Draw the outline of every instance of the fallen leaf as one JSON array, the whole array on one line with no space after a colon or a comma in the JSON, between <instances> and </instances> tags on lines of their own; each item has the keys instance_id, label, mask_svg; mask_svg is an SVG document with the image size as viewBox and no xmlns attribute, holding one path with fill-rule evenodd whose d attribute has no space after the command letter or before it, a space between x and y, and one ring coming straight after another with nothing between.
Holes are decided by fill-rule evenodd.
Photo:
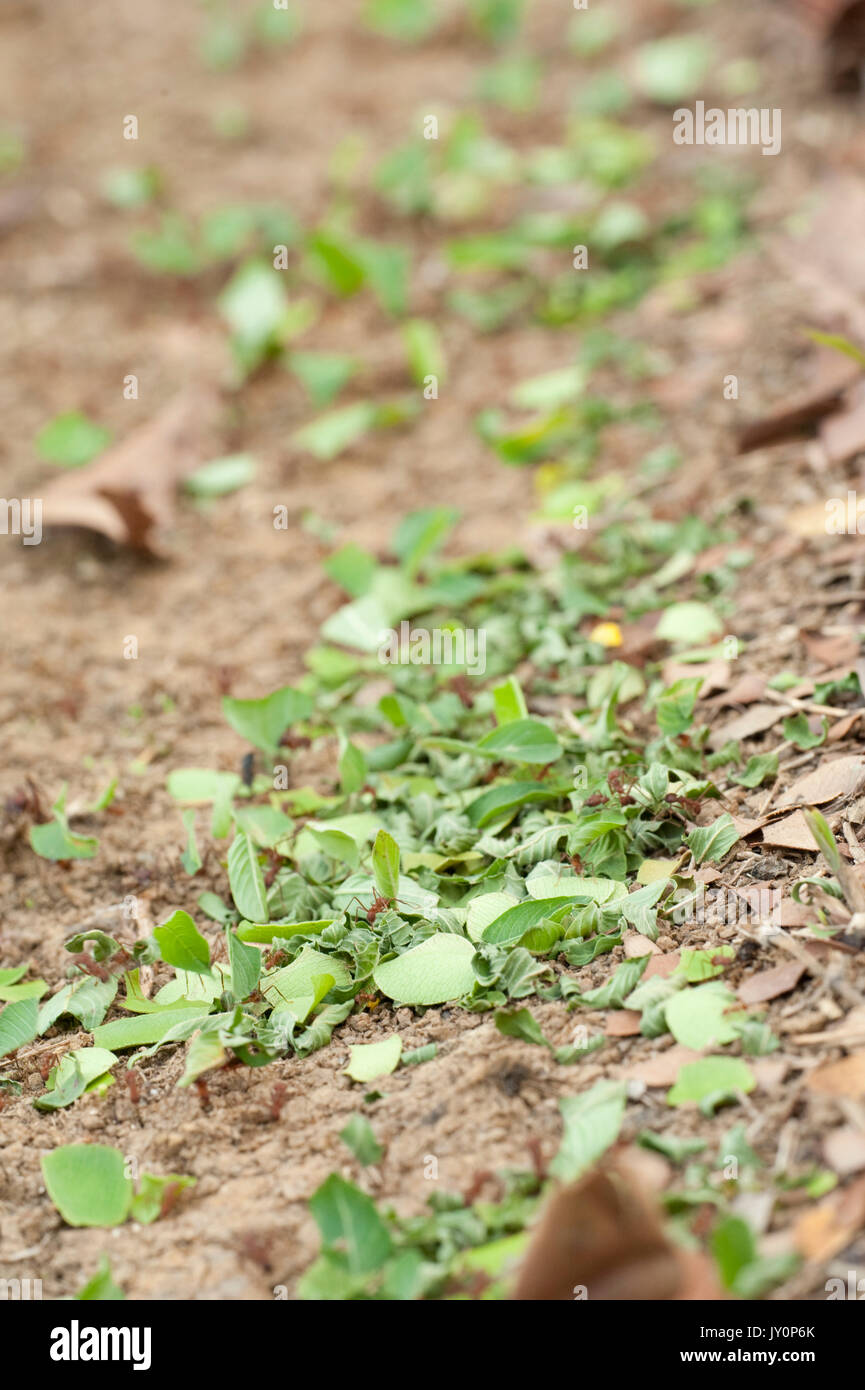
<instances>
[{"instance_id":1,"label":"fallen leaf","mask_svg":"<svg viewBox=\"0 0 865 1390\"><path fill-rule=\"evenodd\" d=\"M660 610L654 610L644 614L633 622L620 625L622 645L618 653L619 659L630 665L641 667L646 665L647 661L659 654L663 647L662 642L656 637L655 632L660 616Z\"/></svg>"},{"instance_id":2,"label":"fallen leaf","mask_svg":"<svg viewBox=\"0 0 865 1390\"><path fill-rule=\"evenodd\" d=\"M520 1267L513 1298L522 1301L572 1301L581 1294L591 1300L671 1300L722 1297L707 1260L686 1258L665 1234L654 1195L647 1193L638 1173L622 1155L608 1163L603 1172L596 1168L579 1181L554 1191L545 1205Z\"/></svg>"},{"instance_id":3,"label":"fallen leaf","mask_svg":"<svg viewBox=\"0 0 865 1390\"><path fill-rule=\"evenodd\" d=\"M830 761L824 761L812 772L798 779L779 799L778 806L800 804L808 806L825 804L838 798L849 799L856 795L865 783L865 758L860 754L846 756Z\"/></svg>"},{"instance_id":4,"label":"fallen leaf","mask_svg":"<svg viewBox=\"0 0 865 1390\"><path fill-rule=\"evenodd\" d=\"M823 1141L822 1149L824 1160L830 1168L843 1177L862 1171L865 1167L865 1133L852 1126L841 1126L830 1131Z\"/></svg>"},{"instance_id":5,"label":"fallen leaf","mask_svg":"<svg viewBox=\"0 0 865 1390\"><path fill-rule=\"evenodd\" d=\"M752 737L770 728L782 719L788 712L781 704L756 704L751 708L710 733L709 743L712 748L720 748L729 740L737 741Z\"/></svg>"},{"instance_id":6,"label":"fallen leaf","mask_svg":"<svg viewBox=\"0 0 865 1390\"><path fill-rule=\"evenodd\" d=\"M864 712L860 709L847 716L836 721L829 729L827 735L827 742L833 742L843 740L851 731L861 717Z\"/></svg>"},{"instance_id":7,"label":"fallen leaf","mask_svg":"<svg viewBox=\"0 0 865 1390\"><path fill-rule=\"evenodd\" d=\"M702 1054L680 1045L676 1045L640 1063L633 1064L620 1073L623 1079L641 1081L649 1088L668 1087L676 1081L682 1066L700 1059Z\"/></svg>"},{"instance_id":8,"label":"fallen leaf","mask_svg":"<svg viewBox=\"0 0 865 1390\"><path fill-rule=\"evenodd\" d=\"M785 848L790 848L816 852L818 848L801 811L797 811L793 814L764 826L762 832L762 841L769 845Z\"/></svg>"},{"instance_id":9,"label":"fallen leaf","mask_svg":"<svg viewBox=\"0 0 865 1390\"><path fill-rule=\"evenodd\" d=\"M738 434L738 452L742 454L812 432L815 425L823 417L839 409L843 403L845 389L856 376L851 364L838 365L836 379L825 386L810 389L778 409L742 427Z\"/></svg>"},{"instance_id":10,"label":"fallen leaf","mask_svg":"<svg viewBox=\"0 0 865 1390\"><path fill-rule=\"evenodd\" d=\"M631 959L649 955L661 954L659 948L651 941L641 933L630 932L624 937L623 944L625 957Z\"/></svg>"},{"instance_id":11,"label":"fallen leaf","mask_svg":"<svg viewBox=\"0 0 865 1390\"><path fill-rule=\"evenodd\" d=\"M766 689L767 683L765 678L753 673L742 676L724 692L713 697L713 703L720 707L739 705L750 705L762 700Z\"/></svg>"},{"instance_id":12,"label":"fallen leaf","mask_svg":"<svg viewBox=\"0 0 865 1390\"><path fill-rule=\"evenodd\" d=\"M730 671L729 662L721 658L704 663L689 663L670 660L665 663L663 669L663 679L666 687L681 679L698 679L702 681L698 698L703 699L714 691L723 690L728 686Z\"/></svg>"},{"instance_id":13,"label":"fallen leaf","mask_svg":"<svg viewBox=\"0 0 865 1390\"><path fill-rule=\"evenodd\" d=\"M748 906L747 920L752 923L768 923L776 925L780 906L776 899L775 891L767 888L765 882L759 884L755 883L746 887L736 888L732 890L739 899Z\"/></svg>"},{"instance_id":14,"label":"fallen leaf","mask_svg":"<svg viewBox=\"0 0 865 1390\"><path fill-rule=\"evenodd\" d=\"M752 1005L770 1001L793 990L805 972L805 965L797 961L791 961L758 973L743 982L736 991L739 1000L746 1005Z\"/></svg>"},{"instance_id":15,"label":"fallen leaf","mask_svg":"<svg viewBox=\"0 0 865 1390\"><path fill-rule=\"evenodd\" d=\"M800 629L799 635L810 656L820 663L821 667L829 668L838 665L853 664L858 656L860 645L858 636L852 629L841 632L829 634Z\"/></svg>"},{"instance_id":16,"label":"fallen leaf","mask_svg":"<svg viewBox=\"0 0 865 1390\"><path fill-rule=\"evenodd\" d=\"M784 928L807 926L814 917L814 910L803 904L795 902L791 897L782 899L778 913L777 925ZM811 850L815 848L812 841Z\"/></svg>"},{"instance_id":17,"label":"fallen leaf","mask_svg":"<svg viewBox=\"0 0 865 1390\"><path fill-rule=\"evenodd\" d=\"M806 1258L821 1262L828 1260L849 1245L865 1223L865 1179L859 1179L855 1184L832 1195L801 1216L794 1226L794 1241L797 1249Z\"/></svg>"},{"instance_id":18,"label":"fallen leaf","mask_svg":"<svg viewBox=\"0 0 865 1390\"><path fill-rule=\"evenodd\" d=\"M775 1092L777 1087L782 1084L793 1063L790 1059L783 1057L762 1057L752 1060L751 1065L757 1081L758 1088L770 1093Z\"/></svg>"},{"instance_id":19,"label":"fallen leaf","mask_svg":"<svg viewBox=\"0 0 865 1390\"><path fill-rule=\"evenodd\" d=\"M656 976L666 978L673 974L680 963L681 957L679 952L670 952L665 954L653 955L648 962L642 977L643 981Z\"/></svg>"},{"instance_id":20,"label":"fallen leaf","mask_svg":"<svg viewBox=\"0 0 865 1390\"><path fill-rule=\"evenodd\" d=\"M865 1052L859 1052L846 1057L839 1061L825 1064L816 1068L809 1074L807 1084L809 1089L821 1094L850 1098L854 1099L865 1095Z\"/></svg>"},{"instance_id":21,"label":"fallen leaf","mask_svg":"<svg viewBox=\"0 0 865 1390\"><path fill-rule=\"evenodd\" d=\"M642 1016L639 1011L624 1009L611 1011L606 1021L604 1032L607 1037L626 1037L639 1035Z\"/></svg>"},{"instance_id":22,"label":"fallen leaf","mask_svg":"<svg viewBox=\"0 0 865 1390\"><path fill-rule=\"evenodd\" d=\"M753 834L760 829L765 823L765 818L760 817L755 819L746 818L731 814L731 819L736 830L741 838L745 838Z\"/></svg>"},{"instance_id":23,"label":"fallen leaf","mask_svg":"<svg viewBox=\"0 0 865 1390\"><path fill-rule=\"evenodd\" d=\"M160 413L86 467L66 473L43 489L43 525L81 527L101 533L116 543L150 554L158 554L157 533L172 521L177 485L212 455L210 436L218 407L218 396L208 388L192 387L175 397Z\"/></svg>"}]
</instances>

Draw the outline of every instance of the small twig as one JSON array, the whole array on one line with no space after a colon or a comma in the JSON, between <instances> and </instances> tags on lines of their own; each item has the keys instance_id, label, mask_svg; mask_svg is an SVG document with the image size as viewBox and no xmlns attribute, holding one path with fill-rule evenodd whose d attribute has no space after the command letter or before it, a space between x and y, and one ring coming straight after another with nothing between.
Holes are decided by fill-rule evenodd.
<instances>
[{"instance_id":1,"label":"small twig","mask_svg":"<svg viewBox=\"0 0 865 1390\"><path fill-rule=\"evenodd\" d=\"M767 688L765 692L765 697L773 702L787 705L793 710L803 711L809 713L830 715L840 717L845 716L853 712L849 709L819 704L811 701L801 700L774 690Z\"/></svg>"}]
</instances>

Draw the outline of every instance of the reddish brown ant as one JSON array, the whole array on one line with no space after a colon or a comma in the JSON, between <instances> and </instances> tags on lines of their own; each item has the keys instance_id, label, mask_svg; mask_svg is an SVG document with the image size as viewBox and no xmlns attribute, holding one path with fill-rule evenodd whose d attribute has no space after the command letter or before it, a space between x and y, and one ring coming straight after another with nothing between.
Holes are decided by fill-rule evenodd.
<instances>
[{"instance_id":1,"label":"reddish brown ant","mask_svg":"<svg viewBox=\"0 0 865 1390\"><path fill-rule=\"evenodd\" d=\"M160 1210L160 1218L166 1216L174 1206L182 1190L182 1184L174 1182L168 1185L163 1192Z\"/></svg>"},{"instance_id":2,"label":"reddish brown ant","mask_svg":"<svg viewBox=\"0 0 865 1390\"><path fill-rule=\"evenodd\" d=\"M236 1235L234 1242L234 1248L241 1254L245 1256L266 1271L271 1269L270 1247L271 1237L259 1235L253 1232L246 1232Z\"/></svg>"},{"instance_id":3,"label":"reddish brown ant","mask_svg":"<svg viewBox=\"0 0 865 1390\"><path fill-rule=\"evenodd\" d=\"M473 708L474 702L468 678L465 674L459 674L447 682L447 687L457 695L464 707L469 709Z\"/></svg>"},{"instance_id":4,"label":"reddish brown ant","mask_svg":"<svg viewBox=\"0 0 865 1390\"><path fill-rule=\"evenodd\" d=\"M610 791L618 797L621 805L635 804L635 798L629 795L629 790L635 785L636 777L634 773L622 768L610 770L607 776L607 781Z\"/></svg>"},{"instance_id":5,"label":"reddish brown ant","mask_svg":"<svg viewBox=\"0 0 865 1390\"><path fill-rule=\"evenodd\" d=\"M534 1172L539 1182L545 1182L548 1172L547 1165L544 1158L540 1141L537 1136L533 1136L527 1141L527 1146L531 1159Z\"/></svg>"},{"instance_id":6,"label":"reddish brown ant","mask_svg":"<svg viewBox=\"0 0 865 1390\"><path fill-rule=\"evenodd\" d=\"M5 810L9 816L27 814L38 823L47 823L50 819L42 804L41 793L31 777L27 776L23 787L15 790L5 803Z\"/></svg>"},{"instance_id":7,"label":"reddish brown ant","mask_svg":"<svg viewBox=\"0 0 865 1390\"><path fill-rule=\"evenodd\" d=\"M274 1122L278 1122L283 1107L288 1097L288 1088L286 1083L279 1081L274 1084L271 1094L270 1111L271 1116Z\"/></svg>"},{"instance_id":8,"label":"reddish brown ant","mask_svg":"<svg viewBox=\"0 0 865 1390\"><path fill-rule=\"evenodd\" d=\"M396 903L398 899L385 897L377 892L369 908L365 908L360 898L356 896L350 899L348 903L357 902L366 917L368 923L371 927L379 914ZM357 921L357 915L354 920Z\"/></svg>"},{"instance_id":9,"label":"reddish brown ant","mask_svg":"<svg viewBox=\"0 0 865 1390\"><path fill-rule=\"evenodd\" d=\"M211 1104L208 1085L206 1081L203 1077L198 1077L194 1080L194 1084L202 1109L206 1111L210 1109Z\"/></svg>"},{"instance_id":10,"label":"reddish brown ant","mask_svg":"<svg viewBox=\"0 0 865 1390\"><path fill-rule=\"evenodd\" d=\"M140 1074L134 1069L129 1069L124 1074L124 1080L128 1090L130 1100L133 1105L138 1105L141 1098Z\"/></svg>"},{"instance_id":11,"label":"reddish brown ant","mask_svg":"<svg viewBox=\"0 0 865 1390\"><path fill-rule=\"evenodd\" d=\"M37 1067L42 1080L47 1083L51 1071L58 1063L58 1054L54 1052L47 1052L37 1063Z\"/></svg>"},{"instance_id":12,"label":"reddish brown ant","mask_svg":"<svg viewBox=\"0 0 865 1390\"><path fill-rule=\"evenodd\" d=\"M85 973L98 979L103 982L111 980L111 975L106 966L96 961L85 951L72 956L72 960Z\"/></svg>"},{"instance_id":13,"label":"reddish brown ant","mask_svg":"<svg viewBox=\"0 0 865 1390\"><path fill-rule=\"evenodd\" d=\"M686 818L693 819L699 812L701 808L701 803L699 799L689 798L672 793L668 793L664 798L666 804L679 806Z\"/></svg>"},{"instance_id":14,"label":"reddish brown ant","mask_svg":"<svg viewBox=\"0 0 865 1390\"><path fill-rule=\"evenodd\" d=\"M492 1170L479 1170L474 1173L471 1184L463 1195L463 1200L466 1206L470 1206L476 1201L487 1182L493 1182L501 1191L501 1181Z\"/></svg>"},{"instance_id":15,"label":"reddish brown ant","mask_svg":"<svg viewBox=\"0 0 865 1390\"><path fill-rule=\"evenodd\" d=\"M265 888L269 889L272 886L275 879L283 862L276 850L270 849L267 853L269 861L269 865L264 877Z\"/></svg>"},{"instance_id":16,"label":"reddish brown ant","mask_svg":"<svg viewBox=\"0 0 865 1390\"><path fill-rule=\"evenodd\" d=\"M379 996L363 992L358 992L355 997L355 1001L361 1002L364 1006L368 1005L372 1009L378 1006L380 1000Z\"/></svg>"}]
</instances>

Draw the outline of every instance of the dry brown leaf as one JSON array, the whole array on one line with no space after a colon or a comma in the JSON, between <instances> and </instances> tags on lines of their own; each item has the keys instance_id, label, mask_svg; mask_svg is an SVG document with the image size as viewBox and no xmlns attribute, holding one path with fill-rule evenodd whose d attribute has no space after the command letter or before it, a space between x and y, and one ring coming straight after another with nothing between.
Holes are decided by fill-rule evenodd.
<instances>
[{"instance_id":1,"label":"dry brown leaf","mask_svg":"<svg viewBox=\"0 0 865 1390\"><path fill-rule=\"evenodd\" d=\"M764 843L777 847L799 849L816 853L818 847L813 838L801 811L797 811L790 815L766 825L762 828L762 839Z\"/></svg>"},{"instance_id":2,"label":"dry brown leaf","mask_svg":"<svg viewBox=\"0 0 865 1390\"><path fill-rule=\"evenodd\" d=\"M805 1258L817 1261L826 1261L845 1248L861 1230L865 1221L865 1179L860 1179L849 1187L833 1194L815 1207L804 1213L794 1225L794 1239L796 1247Z\"/></svg>"},{"instance_id":3,"label":"dry brown leaf","mask_svg":"<svg viewBox=\"0 0 865 1390\"><path fill-rule=\"evenodd\" d=\"M761 883L755 883L742 887L737 887L732 890L738 898L748 905L748 921L752 923L765 922L776 924L776 917L779 913L772 890L767 890L765 881Z\"/></svg>"},{"instance_id":4,"label":"dry brown leaf","mask_svg":"<svg viewBox=\"0 0 865 1390\"><path fill-rule=\"evenodd\" d=\"M824 804L839 798L849 799L856 795L865 783L865 758L860 754L851 754L829 761L824 761L813 771L798 779L778 798L779 807L798 804L807 806Z\"/></svg>"},{"instance_id":5,"label":"dry brown leaf","mask_svg":"<svg viewBox=\"0 0 865 1390\"><path fill-rule=\"evenodd\" d=\"M790 1058L773 1056L757 1058L753 1060L748 1060L757 1081L758 1088L764 1091L777 1093L777 1087L782 1084L793 1063Z\"/></svg>"},{"instance_id":6,"label":"dry brown leaf","mask_svg":"<svg viewBox=\"0 0 865 1390\"><path fill-rule=\"evenodd\" d=\"M757 704L740 715L711 732L709 743L712 748L719 748L730 739L737 741L751 737L770 728L781 720L788 712L781 704Z\"/></svg>"},{"instance_id":7,"label":"dry brown leaf","mask_svg":"<svg viewBox=\"0 0 865 1390\"><path fill-rule=\"evenodd\" d=\"M159 554L158 531L172 521L177 484L207 460L213 451L213 430L219 402L216 392L204 387L191 387L174 398L155 418L136 430L87 467L63 475L43 489L43 525L80 527L101 533L114 542L150 554Z\"/></svg>"},{"instance_id":8,"label":"dry brown leaf","mask_svg":"<svg viewBox=\"0 0 865 1390\"><path fill-rule=\"evenodd\" d=\"M864 711L856 709L853 713L838 720L828 729L827 738L827 742L836 742L845 739L853 728L859 721Z\"/></svg>"},{"instance_id":9,"label":"dry brown leaf","mask_svg":"<svg viewBox=\"0 0 865 1390\"><path fill-rule=\"evenodd\" d=\"M623 939L623 945L625 957L630 959L650 955L660 954L660 949L651 941L641 933L629 932Z\"/></svg>"},{"instance_id":10,"label":"dry brown leaf","mask_svg":"<svg viewBox=\"0 0 865 1390\"><path fill-rule=\"evenodd\" d=\"M680 963L681 957L679 952L669 952L664 954L654 955L650 958L641 979L644 981L656 976L667 978L674 972Z\"/></svg>"},{"instance_id":11,"label":"dry brown leaf","mask_svg":"<svg viewBox=\"0 0 865 1390\"><path fill-rule=\"evenodd\" d=\"M642 1016L639 1011L624 1009L611 1011L606 1020L604 1032L607 1037L626 1037L639 1035Z\"/></svg>"},{"instance_id":12,"label":"dry brown leaf","mask_svg":"<svg viewBox=\"0 0 865 1390\"><path fill-rule=\"evenodd\" d=\"M793 928L805 926L814 920L815 914L813 907L809 907L804 904L795 902L791 897L782 899L778 913L777 924L784 928ZM811 848L816 848L812 844Z\"/></svg>"},{"instance_id":13,"label":"dry brown leaf","mask_svg":"<svg viewBox=\"0 0 865 1390\"><path fill-rule=\"evenodd\" d=\"M809 1075L807 1084L810 1089L821 1094L851 1098L855 1099L865 1095L865 1052L851 1054L839 1061L822 1065L813 1070Z\"/></svg>"},{"instance_id":14,"label":"dry brown leaf","mask_svg":"<svg viewBox=\"0 0 865 1390\"><path fill-rule=\"evenodd\" d=\"M851 664L858 658L860 645L857 633L852 630L831 634L800 629L799 635L810 656L820 663L821 667L827 668L840 664Z\"/></svg>"},{"instance_id":15,"label":"dry brown leaf","mask_svg":"<svg viewBox=\"0 0 865 1390\"><path fill-rule=\"evenodd\" d=\"M676 1083L681 1067L686 1064L700 1059L703 1054L680 1045L676 1045L659 1054L625 1068L620 1074L623 1079L641 1081L649 1088L668 1087Z\"/></svg>"},{"instance_id":16,"label":"dry brown leaf","mask_svg":"<svg viewBox=\"0 0 865 1390\"><path fill-rule=\"evenodd\" d=\"M618 657L629 664L641 667L662 651L664 644L656 637L655 632L661 616L660 610L654 610L642 615L633 622L621 624L620 628L622 639L622 644L617 653Z\"/></svg>"},{"instance_id":17,"label":"dry brown leaf","mask_svg":"<svg viewBox=\"0 0 865 1390\"><path fill-rule=\"evenodd\" d=\"M852 1126L843 1126L832 1130L824 1139L822 1147L824 1160L830 1168L843 1177L862 1171L865 1167L865 1133Z\"/></svg>"},{"instance_id":18,"label":"dry brown leaf","mask_svg":"<svg viewBox=\"0 0 865 1390\"><path fill-rule=\"evenodd\" d=\"M767 1002L793 990L805 972L805 965L797 961L791 961L761 972L744 981L737 989L737 995L741 1002L749 1006L760 1003Z\"/></svg>"},{"instance_id":19,"label":"dry brown leaf","mask_svg":"<svg viewBox=\"0 0 865 1390\"><path fill-rule=\"evenodd\" d=\"M786 402L782 408L746 425L738 432L738 453L744 453L813 432L813 428L821 418L839 409L843 403L844 389L855 373L841 365L835 379L828 385L808 390L793 401Z\"/></svg>"},{"instance_id":20,"label":"dry brown leaf","mask_svg":"<svg viewBox=\"0 0 865 1390\"><path fill-rule=\"evenodd\" d=\"M705 663L686 663L670 660L665 663L663 669L663 678L665 686L670 686L680 679L701 679L703 683L698 696L703 699L713 691L724 690L729 683L730 671L729 662L721 658Z\"/></svg>"},{"instance_id":21,"label":"dry brown leaf","mask_svg":"<svg viewBox=\"0 0 865 1390\"><path fill-rule=\"evenodd\" d=\"M636 1170L621 1154L608 1161L603 1172L596 1168L579 1181L554 1191L545 1206L519 1270L513 1298L522 1301L573 1301L581 1289L590 1300L668 1300L722 1297L706 1260L684 1260L664 1232L655 1198L646 1193Z\"/></svg>"},{"instance_id":22,"label":"dry brown leaf","mask_svg":"<svg viewBox=\"0 0 865 1390\"><path fill-rule=\"evenodd\" d=\"M755 819L745 818L731 813L731 819L740 837L744 839L753 834L764 826L766 822L764 817L759 817Z\"/></svg>"},{"instance_id":23,"label":"dry brown leaf","mask_svg":"<svg viewBox=\"0 0 865 1390\"><path fill-rule=\"evenodd\" d=\"M766 691L767 682L765 678L754 673L749 673L739 677L729 689L713 698L712 702L719 707L739 705L750 705L762 700Z\"/></svg>"}]
</instances>

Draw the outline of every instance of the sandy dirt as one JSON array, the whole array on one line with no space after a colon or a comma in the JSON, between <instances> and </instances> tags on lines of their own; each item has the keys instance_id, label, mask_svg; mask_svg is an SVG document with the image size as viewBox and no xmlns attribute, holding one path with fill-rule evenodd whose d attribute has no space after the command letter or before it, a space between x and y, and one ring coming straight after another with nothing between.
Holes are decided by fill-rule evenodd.
<instances>
[{"instance_id":1,"label":"sandy dirt","mask_svg":"<svg viewBox=\"0 0 865 1390\"><path fill-rule=\"evenodd\" d=\"M521 379L568 361L576 335L520 326L482 339L452 316L440 317L451 368L448 389L411 430L373 436L332 464L314 463L289 441L310 410L296 381L277 366L229 399L219 423L221 451L250 450L260 462L256 483L206 510L180 505L167 562L145 563L81 533L52 534L31 550L0 537L2 676L0 683L0 799L12 798L30 776L48 805L66 781L72 798L91 801L115 775L120 789L111 814L99 817L100 856L65 868L36 859L13 810L2 820L0 958L5 966L27 961L53 983L63 968L62 941L78 926L111 924L129 893L154 924L207 888L225 891L225 873L213 849L193 881L182 872L180 814L164 788L167 771L188 765L235 769L246 748L220 716L220 694L259 695L302 674L302 654L341 597L319 567L326 548L300 522L309 509L335 526L341 539L377 547L410 508L445 501L464 515L453 545L461 552L538 541L527 474L504 468L474 433L473 416ZM195 57L203 20L195 5L98 0L63 15L35 0L0 18L2 118L23 128L29 156L17 181L33 199L27 220L3 229L0 275L4 490L33 496L52 472L33 453L34 434L58 411L80 407L125 436L189 381L226 382L228 356L213 301L221 280L180 287L148 275L127 252L130 220L100 200L100 174L129 161L163 169L174 206L193 214L243 199L284 202L308 225L327 207L327 161L345 137L362 135L373 161L402 140L421 107L465 101L477 55L450 29L416 50L357 33L354 4L316 3L295 48L260 54L232 73L209 73ZM144 1064L145 1094L135 1107L122 1086L49 1116L29 1104L43 1085L35 1053L24 1068L25 1093L0 1115L0 1239L4 1270L39 1272L47 1298L72 1294L108 1252L116 1281L135 1299L264 1299L295 1283L319 1243L305 1202L330 1170L359 1175L338 1133L362 1100L343 1073L348 1045L392 1030L393 1013L350 1017L325 1051L256 1070L233 1068L209 1078L209 1101L175 1087L183 1056L171 1048ZM669 370L652 385L664 428L611 431L608 465L626 467L658 442L676 442L689 461L664 500L671 513L731 519L758 560L742 577L736 620L749 648L742 669L816 671L797 633L827 620L813 581L827 555L784 529L787 509L826 494L800 444L736 459L732 429L807 384L810 357L798 330L806 301L795 282L777 271L772 247L852 136L852 114L822 93L818 53L778 6L737 6L705 20L724 57L756 56L766 67L774 105L797 93L782 160L740 156L760 185L750 208L754 243L724 270L696 278L697 301L681 307L665 287L613 324L662 354ZM437 1041L437 1060L388 1077L383 1098L366 1107L387 1154L379 1172L360 1179L402 1211L418 1210L429 1193L424 1161L437 1157L441 1186L468 1189L477 1171L528 1164L532 1139L550 1156L559 1141L558 1098L573 1091L577 1075L544 1052L501 1037L490 1019L448 1008L395 1015L406 1049ZM154 1170L195 1174L197 1186L162 1223L103 1232L65 1228L41 1186L39 1154L58 1144L91 1139L112 1143ZM762 1061L745 1119L760 1157L772 1164L783 1130L799 1164L821 1163L823 1133L852 1117L837 1101L806 1092L811 1056L794 1032L827 1019L799 997L768 1007L783 1049ZM400 335L365 296L328 307L308 346L364 354L357 396L401 383ZM574 86L573 62L561 48L553 4L536 5L532 35L549 68L540 107L526 119L500 114L500 132L519 147L560 128ZM435 230L408 230L372 199L361 204L367 231L410 236L418 264L416 310L437 316ZM619 1074L659 1051L659 1044L631 1038L612 1041L579 1067L579 1084ZM213 134L210 116L215 104L242 103L252 115L249 138L235 146ZM626 1136L670 1123L663 1089L647 1089L628 1113ZM552 1041L568 1042L575 1018L557 1003L535 1009ZM326 790L334 783L333 749L310 753L304 771ZM768 884L785 886L814 859L788 850ZM657 197L690 176L686 162L664 158ZM653 36L656 8L634 5L633 38ZM126 112L138 114L142 136L131 160L120 126ZM802 1297L822 1287L825 1271L812 1269L786 1293ZM504 222L529 196L519 188L504 194L494 220ZM695 926L664 944L668 950L719 938ZM739 402L724 401L720 382L732 370L742 382ZM840 1267L865 1258L861 1238L837 1258ZM723 1113L699 1131L715 1140L731 1123ZM646 108L646 123L668 139L668 118ZM865 986L862 968L842 959L852 990ZM139 400L122 398L126 373L140 376ZM290 530L272 528L274 505L289 507ZM139 659L123 659L126 636L138 637ZM273 1114L274 1083L288 1086L281 1112ZM585 971L586 982L606 978L608 961ZM750 867L745 844L730 872ZM768 954L733 974L778 962Z\"/></svg>"}]
</instances>

